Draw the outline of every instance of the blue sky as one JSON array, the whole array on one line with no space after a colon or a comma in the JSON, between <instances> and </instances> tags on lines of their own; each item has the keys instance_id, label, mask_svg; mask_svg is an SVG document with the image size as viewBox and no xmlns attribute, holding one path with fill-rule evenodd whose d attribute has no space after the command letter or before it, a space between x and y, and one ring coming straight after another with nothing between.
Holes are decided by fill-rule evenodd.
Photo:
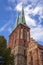
<instances>
[{"instance_id":1,"label":"blue sky","mask_svg":"<svg viewBox=\"0 0 43 65\"><path fill-rule=\"evenodd\" d=\"M31 28L30 30L31 36L32 38L33 36L33 40L34 39L38 42L43 45L43 0L0 0L0 35L6 36L4 37L8 40L10 34L13 30L15 26L16 19L19 12L21 12L22 8L22 4L23 4L25 16L25 18L27 26Z\"/></svg>"}]
</instances>

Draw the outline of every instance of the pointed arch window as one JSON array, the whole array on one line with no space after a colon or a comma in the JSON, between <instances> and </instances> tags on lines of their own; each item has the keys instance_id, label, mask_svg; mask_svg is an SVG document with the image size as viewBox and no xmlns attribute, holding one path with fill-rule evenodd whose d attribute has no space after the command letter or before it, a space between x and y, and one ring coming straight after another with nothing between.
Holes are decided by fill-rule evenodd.
<instances>
[{"instance_id":1,"label":"pointed arch window","mask_svg":"<svg viewBox=\"0 0 43 65\"><path fill-rule=\"evenodd\" d=\"M19 39L19 29L17 32L17 39Z\"/></svg>"},{"instance_id":2,"label":"pointed arch window","mask_svg":"<svg viewBox=\"0 0 43 65\"><path fill-rule=\"evenodd\" d=\"M29 41L29 32L27 32L27 41Z\"/></svg>"},{"instance_id":3,"label":"pointed arch window","mask_svg":"<svg viewBox=\"0 0 43 65\"><path fill-rule=\"evenodd\" d=\"M26 42L27 34L25 28L24 31L24 39Z\"/></svg>"},{"instance_id":4,"label":"pointed arch window","mask_svg":"<svg viewBox=\"0 0 43 65\"><path fill-rule=\"evenodd\" d=\"M21 29L21 33L20 37L22 40L23 36L23 29Z\"/></svg>"}]
</instances>

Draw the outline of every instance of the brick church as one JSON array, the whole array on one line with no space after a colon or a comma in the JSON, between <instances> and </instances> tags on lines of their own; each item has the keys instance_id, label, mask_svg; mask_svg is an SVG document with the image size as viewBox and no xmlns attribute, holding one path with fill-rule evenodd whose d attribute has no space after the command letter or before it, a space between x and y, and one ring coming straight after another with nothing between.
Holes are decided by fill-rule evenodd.
<instances>
[{"instance_id":1,"label":"brick church","mask_svg":"<svg viewBox=\"0 0 43 65\"><path fill-rule=\"evenodd\" d=\"M12 32L9 37L8 46L9 47L12 49L11 53L14 54L14 65L43 65L43 46L37 43L34 39L30 37L30 28L26 25L24 13L23 7L22 9L21 16L20 17L18 16L16 23L16 27L15 28Z\"/></svg>"}]
</instances>

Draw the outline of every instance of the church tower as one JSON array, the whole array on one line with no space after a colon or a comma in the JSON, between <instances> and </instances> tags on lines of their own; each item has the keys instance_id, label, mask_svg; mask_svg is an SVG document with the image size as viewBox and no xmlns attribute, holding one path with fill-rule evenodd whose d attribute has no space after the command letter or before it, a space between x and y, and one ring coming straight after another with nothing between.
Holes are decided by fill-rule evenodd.
<instances>
[{"instance_id":1,"label":"church tower","mask_svg":"<svg viewBox=\"0 0 43 65\"><path fill-rule=\"evenodd\" d=\"M30 37L30 29L31 28L27 27L25 19L23 7L22 10L20 18L19 15L17 18L15 27L12 33L10 34L8 43L8 47L12 48L11 49L11 54L15 55L14 56L14 65L43 65L43 46L37 43L34 39Z\"/></svg>"},{"instance_id":2,"label":"church tower","mask_svg":"<svg viewBox=\"0 0 43 65\"><path fill-rule=\"evenodd\" d=\"M30 28L27 27L25 20L24 11L22 7L21 17L20 15L20 17L18 16L15 29L14 30L10 35L9 38L8 47L9 47L13 50L10 52L14 54L14 65L28 65L26 64L27 62L27 56L26 51L27 53L26 49L27 49L30 38Z\"/></svg>"}]
</instances>

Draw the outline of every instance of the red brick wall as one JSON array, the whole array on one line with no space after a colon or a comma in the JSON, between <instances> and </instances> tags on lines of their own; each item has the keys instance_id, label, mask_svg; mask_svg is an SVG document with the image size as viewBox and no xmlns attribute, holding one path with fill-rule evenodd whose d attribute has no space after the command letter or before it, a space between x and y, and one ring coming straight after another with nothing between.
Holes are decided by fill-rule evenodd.
<instances>
[{"instance_id":1,"label":"red brick wall","mask_svg":"<svg viewBox=\"0 0 43 65\"><path fill-rule=\"evenodd\" d=\"M9 38L8 47L9 47L13 48L18 45L23 45L21 46L25 45L27 47L29 42L30 36L30 29L29 28L25 26L20 24L11 34ZM23 37L21 39L21 29L23 29ZM27 34L28 31L28 35ZM27 39L28 36L28 40Z\"/></svg>"}]
</instances>

